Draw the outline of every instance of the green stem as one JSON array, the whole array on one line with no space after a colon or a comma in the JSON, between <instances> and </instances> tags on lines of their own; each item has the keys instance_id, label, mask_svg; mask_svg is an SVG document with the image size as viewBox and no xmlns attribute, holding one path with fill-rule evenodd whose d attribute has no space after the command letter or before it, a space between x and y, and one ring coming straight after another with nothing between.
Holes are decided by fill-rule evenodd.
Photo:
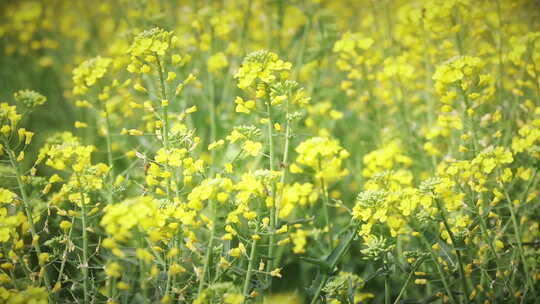
<instances>
[{"instance_id":1,"label":"green stem","mask_svg":"<svg viewBox=\"0 0 540 304\"><path fill-rule=\"evenodd\" d=\"M204 264L202 273L201 274L201 278L199 282L198 291L198 295L200 295L204 289L204 284L206 279L206 275L209 270L209 265L210 265L212 249L213 248L214 232L215 231L214 226L213 226L210 232L210 237L208 241L207 249L206 251Z\"/></svg>"},{"instance_id":2,"label":"green stem","mask_svg":"<svg viewBox=\"0 0 540 304\"><path fill-rule=\"evenodd\" d=\"M386 273L384 278L385 296L385 304L390 304L391 300L390 286L390 282L389 275L390 274ZM388 268L386 264L386 261L385 264L385 268ZM388 272L388 269L385 270Z\"/></svg>"},{"instance_id":3,"label":"green stem","mask_svg":"<svg viewBox=\"0 0 540 304\"><path fill-rule=\"evenodd\" d=\"M273 171L274 169L274 157L273 134L273 127L272 112L270 102L269 100L267 103L267 109L268 119L267 126L268 134L269 154L269 169Z\"/></svg>"},{"instance_id":4,"label":"green stem","mask_svg":"<svg viewBox=\"0 0 540 304\"><path fill-rule=\"evenodd\" d=\"M394 304L398 304L406 289L409 283L412 278L414 273L423 261L417 261L412 268L408 276L399 292L397 297L394 301Z\"/></svg>"},{"instance_id":5,"label":"green stem","mask_svg":"<svg viewBox=\"0 0 540 304\"><path fill-rule=\"evenodd\" d=\"M89 303L89 292L88 261L88 244L87 225L86 202L85 204L84 194L82 190L82 185L81 180L79 175L75 173L76 175L77 181L79 185L79 193L81 197L81 211L82 233L83 245L82 249L83 259L81 267L83 276L83 282L84 302Z\"/></svg>"},{"instance_id":6,"label":"green stem","mask_svg":"<svg viewBox=\"0 0 540 304\"><path fill-rule=\"evenodd\" d=\"M169 271L167 273L167 278L166 282L164 295L167 296L169 296L171 287L172 277L169 272L170 270L170 263L169 264ZM173 262L170 260L169 258L169 262L171 262Z\"/></svg>"},{"instance_id":7,"label":"green stem","mask_svg":"<svg viewBox=\"0 0 540 304\"><path fill-rule=\"evenodd\" d=\"M500 269L502 266L499 260L499 256L494 246L494 242L491 237L489 231L488 226L483 214L481 212L477 212L476 215L478 217L482 235L484 236L484 240L490 250L493 257L494 261L497 266L497 269ZM510 291L514 294L513 288L506 283L506 280L504 283L505 288ZM469 208L474 210L475 206L467 204ZM490 281L492 280L491 276L486 273L486 275ZM483 200L481 195L479 199ZM487 260L486 264L489 262Z\"/></svg>"},{"instance_id":8,"label":"green stem","mask_svg":"<svg viewBox=\"0 0 540 304\"><path fill-rule=\"evenodd\" d=\"M162 135L163 145L167 151L169 148L169 140L168 135L169 137L168 118L168 112L169 104L164 105L161 103L163 124L162 129ZM160 84L162 100L167 100L167 104L169 101L167 97L164 76L164 71L160 60L158 55L156 53L156 60L159 71ZM169 177L167 180L167 186L166 193L168 201L171 201L171 180Z\"/></svg>"},{"instance_id":9,"label":"green stem","mask_svg":"<svg viewBox=\"0 0 540 304\"><path fill-rule=\"evenodd\" d=\"M30 232L32 236L32 243L37 254L39 258L39 256L42 252L41 248L39 244L39 236L36 231L35 224L29 203L27 194L23 184L22 178L18 166L17 166L15 154L12 150L8 148L7 141L4 145L9 156L9 159L12 167L15 172L18 187L22 197L23 205L24 210L27 217ZM49 278L45 264L43 267L43 278L47 289L49 294L49 300L51 300L52 295L52 291Z\"/></svg>"},{"instance_id":10,"label":"green stem","mask_svg":"<svg viewBox=\"0 0 540 304\"><path fill-rule=\"evenodd\" d=\"M535 289L533 283L529 274L529 270L527 262L525 258L524 252L522 244L520 230L518 224L515 210L513 204L507 191L504 189L505 196L507 201L507 206L510 212L511 216L512 225L514 230L514 235L516 242L518 245L519 254L523 267L523 269L527 284L527 286L530 290L536 299L536 294Z\"/></svg>"},{"instance_id":11,"label":"green stem","mask_svg":"<svg viewBox=\"0 0 540 304\"><path fill-rule=\"evenodd\" d=\"M110 131L111 133L111 127L109 114L107 108L106 104L104 107L105 116L106 120L106 141L107 151L108 163L110 170L108 174L109 183L108 188L109 190L107 194L108 203L111 204L113 203L113 186L114 182L113 180L115 175L114 172L114 165L112 151L112 143L111 136Z\"/></svg>"},{"instance_id":12,"label":"green stem","mask_svg":"<svg viewBox=\"0 0 540 304\"><path fill-rule=\"evenodd\" d=\"M253 272L252 271L256 255L257 240L256 239L252 241L252 246L250 252L249 260L243 287L243 293L246 297L250 295L248 293L250 288L250 283Z\"/></svg>"},{"instance_id":13,"label":"green stem","mask_svg":"<svg viewBox=\"0 0 540 304\"><path fill-rule=\"evenodd\" d=\"M213 219L215 218L215 214L216 210L215 209L214 202L210 200L210 207L212 214L212 225L210 228L210 234L207 246L204 263L198 288L197 297L202 293L204 289L204 285L206 280L206 275L208 271L209 273L210 264L212 257L213 246L215 230L215 224Z\"/></svg>"},{"instance_id":14,"label":"green stem","mask_svg":"<svg viewBox=\"0 0 540 304\"><path fill-rule=\"evenodd\" d=\"M217 137L216 113L216 108L214 94L215 96L214 89L213 77L209 75L210 87L210 101L211 121L211 129L210 138L211 142L215 142ZM216 150L212 150L213 153Z\"/></svg>"},{"instance_id":15,"label":"green stem","mask_svg":"<svg viewBox=\"0 0 540 304\"><path fill-rule=\"evenodd\" d=\"M289 151L291 132L290 122L288 118L286 118L285 141L282 162L282 167L280 181L280 185L284 185L286 180L288 169L288 161ZM267 266L266 264L266 269L268 273L277 266L278 258L275 258L269 254L270 257L274 259L268 261ZM279 216L279 212L278 205L276 205L274 214L275 218L275 222L277 222L277 217ZM282 200L283 192L282 190L279 196L279 202L283 201ZM287 102L287 117L288 115L288 100ZM273 245L273 238L271 243ZM274 253L272 250L272 254Z\"/></svg>"},{"instance_id":16,"label":"green stem","mask_svg":"<svg viewBox=\"0 0 540 304\"><path fill-rule=\"evenodd\" d=\"M291 129L289 120L287 118L286 122L285 137L284 149L283 150L282 167L280 181L281 185L285 183L288 171L288 162L289 150L291 133ZM280 194L280 202L282 198L282 191Z\"/></svg>"},{"instance_id":17,"label":"green stem","mask_svg":"<svg viewBox=\"0 0 540 304\"><path fill-rule=\"evenodd\" d=\"M323 287L325 286L327 281L329 277L328 275L325 275L318 286L315 294L310 304L315 304L318 302L319 298L321 292Z\"/></svg>"},{"instance_id":18,"label":"green stem","mask_svg":"<svg viewBox=\"0 0 540 304\"><path fill-rule=\"evenodd\" d=\"M450 288L447 280L446 277L437 260L437 256L436 255L433 251L431 244L429 244L428 240L423 235L422 239L426 247L429 251L432 259L437 269L437 271L442 282L447 295L448 296L451 303L457 303L453 296L453 294Z\"/></svg>"},{"instance_id":19,"label":"green stem","mask_svg":"<svg viewBox=\"0 0 540 304\"><path fill-rule=\"evenodd\" d=\"M270 209L269 241L268 250L269 264L271 264L274 258L275 244L275 233L277 221L276 218L276 213L275 190L276 186L274 181L272 181L272 187L271 191L272 201L272 205ZM269 170L274 172L274 153L273 130L272 111L270 101L269 99L266 104L267 106L267 113L268 117L267 128L268 134L269 156Z\"/></svg>"},{"instance_id":20,"label":"green stem","mask_svg":"<svg viewBox=\"0 0 540 304\"><path fill-rule=\"evenodd\" d=\"M70 246L70 241L73 230L74 229L70 228L69 234L65 236L66 245L63 252L62 256L62 260L60 268L58 275L58 277L56 281L57 283L61 282L62 277L65 267L66 261L67 263L68 254ZM74 223L74 218L72 221L72 226Z\"/></svg>"},{"instance_id":21,"label":"green stem","mask_svg":"<svg viewBox=\"0 0 540 304\"><path fill-rule=\"evenodd\" d=\"M447 220L446 211L438 199L435 199L438 208L441 213L442 221L443 219L443 224L451 240L457 258L459 269L460 274L462 287L464 294L465 303L469 303L468 297L469 295L469 291L465 274L462 258L460 250L456 248L456 240Z\"/></svg>"},{"instance_id":22,"label":"green stem","mask_svg":"<svg viewBox=\"0 0 540 304\"><path fill-rule=\"evenodd\" d=\"M472 108L468 97L465 91L460 84L459 88L461 93L464 100L464 106L465 106L462 112L463 120L464 123L467 122L469 131L472 134L473 138L473 155L476 155L476 151L478 151L479 141L477 130L477 128L475 128L475 124L474 117L470 116L467 112L469 108Z\"/></svg>"},{"instance_id":23,"label":"green stem","mask_svg":"<svg viewBox=\"0 0 540 304\"><path fill-rule=\"evenodd\" d=\"M162 133L162 137L164 145L164 146L167 150L169 147L168 130L168 105L165 106L161 105L162 111L163 120ZM168 100L167 97L166 93L163 68L160 59L159 61L159 56L156 55L156 60L159 72L161 94L162 100Z\"/></svg>"},{"instance_id":24,"label":"green stem","mask_svg":"<svg viewBox=\"0 0 540 304\"><path fill-rule=\"evenodd\" d=\"M320 179L323 195L323 201L324 207L323 209L326 228L328 229L329 243L329 248L333 248L333 238L332 229L330 221L329 206L329 202L328 191L325 182L323 178ZM319 169L321 169L320 166L319 164Z\"/></svg>"},{"instance_id":25,"label":"green stem","mask_svg":"<svg viewBox=\"0 0 540 304\"><path fill-rule=\"evenodd\" d=\"M139 287L141 292L140 293L142 297L142 303L151 303L148 299L148 289L147 285L148 281L147 272L146 262L142 259L138 259L139 273L139 279L138 277ZM140 234L140 230L139 233L137 240L138 245L137 243L138 248L146 248L147 246L145 243L144 236Z\"/></svg>"}]
</instances>

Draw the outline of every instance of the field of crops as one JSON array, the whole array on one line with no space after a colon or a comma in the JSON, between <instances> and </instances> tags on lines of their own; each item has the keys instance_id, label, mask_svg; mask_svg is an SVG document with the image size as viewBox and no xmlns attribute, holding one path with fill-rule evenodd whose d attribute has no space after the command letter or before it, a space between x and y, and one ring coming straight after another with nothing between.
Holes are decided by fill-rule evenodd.
<instances>
[{"instance_id":1,"label":"field of crops","mask_svg":"<svg viewBox=\"0 0 540 304\"><path fill-rule=\"evenodd\" d=\"M540 2L533 0L85 0L5 0L0 2L0 303L162 303L286 304L321 303L540 303L540 75Z\"/></svg>"}]
</instances>

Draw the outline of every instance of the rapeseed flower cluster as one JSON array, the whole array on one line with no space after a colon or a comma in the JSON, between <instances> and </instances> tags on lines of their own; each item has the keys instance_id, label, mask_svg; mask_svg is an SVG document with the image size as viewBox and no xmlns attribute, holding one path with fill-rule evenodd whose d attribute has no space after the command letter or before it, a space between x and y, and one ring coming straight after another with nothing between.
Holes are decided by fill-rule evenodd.
<instances>
[{"instance_id":1,"label":"rapeseed flower cluster","mask_svg":"<svg viewBox=\"0 0 540 304\"><path fill-rule=\"evenodd\" d=\"M75 95L82 95L86 93L90 87L94 86L99 79L103 78L108 68L112 61L110 58L103 58L99 56L98 57L87 60L81 63L78 67L73 70L73 84L74 82L73 93Z\"/></svg>"},{"instance_id":2,"label":"rapeseed flower cluster","mask_svg":"<svg viewBox=\"0 0 540 304\"><path fill-rule=\"evenodd\" d=\"M337 180L348 174L348 170L343 168L343 160L347 159L350 155L349 152L342 148L336 140L322 137L313 137L299 144L296 149L298 156L290 169L295 173L303 173L303 165L313 171L314 178L317 180L323 179L329 182Z\"/></svg>"},{"instance_id":3,"label":"rapeseed flower cluster","mask_svg":"<svg viewBox=\"0 0 540 304\"><path fill-rule=\"evenodd\" d=\"M167 50L175 43L177 39L171 31L166 31L160 28L154 28L149 30L142 32L136 36L128 51L131 57L131 62L128 66L128 71L134 73L148 73L151 69L150 65L159 62L159 57L164 56ZM172 61L179 61L175 56Z\"/></svg>"},{"instance_id":4,"label":"rapeseed flower cluster","mask_svg":"<svg viewBox=\"0 0 540 304\"><path fill-rule=\"evenodd\" d=\"M264 87L269 85L280 79L283 72L290 70L292 65L290 62L286 62L278 58L277 54L264 50L251 53L243 60L241 68L238 71L235 76L238 80L238 87L243 90L250 88L257 88L257 95L264 96Z\"/></svg>"}]
</instances>

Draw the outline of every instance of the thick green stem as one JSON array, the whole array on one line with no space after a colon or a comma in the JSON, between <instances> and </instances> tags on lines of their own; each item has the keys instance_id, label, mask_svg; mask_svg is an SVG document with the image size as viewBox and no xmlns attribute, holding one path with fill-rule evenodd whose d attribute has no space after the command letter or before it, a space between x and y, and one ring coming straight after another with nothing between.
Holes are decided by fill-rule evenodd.
<instances>
[{"instance_id":1,"label":"thick green stem","mask_svg":"<svg viewBox=\"0 0 540 304\"><path fill-rule=\"evenodd\" d=\"M197 296L198 295L200 295L204 289L204 287L206 279L206 275L209 270L209 266L211 261L214 237L215 230L214 225L213 223L210 231L210 235L207 246L205 257L204 264L199 283Z\"/></svg>"},{"instance_id":2,"label":"thick green stem","mask_svg":"<svg viewBox=\"0 0 540 304\"><path fill-rule=\"evenodd\" d=\"M269 153L269 170L274 170L274 155L273 134L273 128L272 111L270 103L268 100L267 105L267 113L268 117L267 126L268 135Z\"/></svg>"},{"instance_id":3,"label":"thick green stem","mask_svg":"<svg viewBox=\"0 0 540 304\"><path fill-rule=\"evenodd\" d=\"M252 246L250 252L249 260L243 287L243 293L245 296L249 296L250 283L253 272L252 269L253 271L254 262L256 258L256 253L257 241L256 239L252 241Z\"/></svg>"},{"instance_id":4,"label":"thick green stem","mask_svg":"<svg viewBox=\"0 0 540 304\"><path fill-rule=\"evenodd\" d=\"M270 194L272 198L272 205L270 208L270 216L269 239L268 250L269 264L271 264L274 258L275 244L275 233L277 221L276 218L276 213L275 190L276 186L274 181L272 181L272 188ZM274 154L273 129L272 111L269 99L266 104L267 106L267 113L268 117L267 126L268 137L269 153L269 170L274 172Z\"/></svg>"},{"instance_id":5,"label":"thick green stem","mask_svg":"<svg viewBox=\"0 0 540 304\"><path fill-rule=\"evenodd\" d=\"M84 302L89 303L90 296L89 292L88 259L88 242L87 225L87 221L86 204L84 194L82 190L82 185L81 180L79 175L75 173L76 175L77 181L79 185L79 190L81 207L82 237L83 243L82 250L83 258L81 267L83 276L83 282Z\"/></svg>"},{"instance_id":6,"label":"thick green stem","mask_svg":"<svg viewBox=\"0 0 540 304\"><path fill-rule=\"evenodd\" d=\"M288 167L289 146L290 146L291 129L289 120L287 119L286 123L285 136L285 140L283 152L281 176L280 179L280 183L283 185L285 182L287 177ZM282 198L282 192L281 190L280 197L280 202ZM276 212L278 211L276 206Z\"/></svg>"},{"instance_id":7,"label":"thick green stem","mask_svg":"<svg viewBox=\"0 0 540 304\"><path fill-rule=\"evenodd\" d=\"M385 304L390 304L391 300L390 286L390 282L389 275L390 274L386 273L384 278L385 296ZM387 268L386 264L385 267L386 268ZM386 271L388 271L387 269Z\"/></svg>"},{"instance_id":8,"label":"thick green stem","mask_svg":"<svg viewBox=\"0 0 540 304\"><path fill-rule=\"evenodd\" d=\"M330 220L329 207L329 200L328 191L325 182L323 178L320 179L322 189L323 203L323 209L324 213L325 225L328 230L329 249L333 247L333 237L332 228Z\"/></svg>"},{"instance_id":9,"label":"thick green stem","mask_svg":"<svg viewBox=\"0 0 540 304\"><path fill-rule=\"evenodd\" d=\"M283 151L282 166L280 181L280 184L283 185L285 184L288 170L288 161L289 151L291 132L290 122L287 117L286 123L285 134L285 142ZM269 272L277 266L278 258L271 260L267 263L266 268L267 272ZM277 205L275 208L275 223L279 215L279 210ZM282 190L279 195L279 202L283 201L282 200L283 192ZM288 110L286 115L288 116ZM288 103L287 106L288 109ZM272 253L273 255L273 250Z\"/></svg>"}]
</instances>

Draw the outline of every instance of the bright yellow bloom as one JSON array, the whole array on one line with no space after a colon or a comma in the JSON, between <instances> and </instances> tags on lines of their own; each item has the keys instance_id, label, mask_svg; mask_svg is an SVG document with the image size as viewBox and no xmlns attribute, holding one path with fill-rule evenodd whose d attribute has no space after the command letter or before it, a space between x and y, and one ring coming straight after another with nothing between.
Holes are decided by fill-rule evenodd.
<instances>
[{"instance_id":1,"label":"bright yellow bloom","mask_svg":"<svg viewBox=\"0 0 540 304\"><path fill-rule=\"evenodd\" d=\"M238 87L244 90L250 87L258 80L265 84L269 84L273 82L278 78L277 73L283 71L289 70L291 68L292 64L279 59L277 54L264 50L249 53L242 62L242 65L235 76L238 80Z\"/></svg>"},{"instance_id":2,"label":"bright yellow bloom","mask_svg":"<svg viewBox=\"0 0 540 304\"><path fill-rule=\"evenodd\" d=\"M298 156L296 160L297 164L309 167L315 171L315 176L316 180L323 179L328 182L334 181L348 174L348 170L342 167L344 166L343 161L349 157L349 153L339 145L338 141L324 137L313 137L301 143L296 149Z\"/></svg>"},{"instance_id":3,"label":"bright yellow bloom","mask_svg":"<svg viewBox=\"0 0 540 304\"><path fill-rule=\"evenodd\" d=\"M2 204L6 204L11 203L14 198L15 198L15 194L7 189L3 188L0 188L0 203Z\"/></svg>"},{"instance_id":4,"label":"bright yellow bloom","mask_svg":"<svg viewBox=\"0 0 540 304\"><path fill-rule=\"evenodd\" d=\"M112 59L98 56L94 58L87 60L82 63L76 68L73 71L73 80L74 86L73 91L74 95L82 95L86 93L90 87L92 87L99 79L103 78L108 68L112 61Z\"/></svg>"},{"instance_id":5,"label":"bright yellow bloom","mask_svg":"<svg viewBox=\"0 0 540 304\"><path fill-rule=\"evenodd\" d=\"M260 142L256 142L249 140L248 140L244 142L243 149L247 154L254 157L259 155L262 149L262 145Z\"/></svg>"}]
</instances>

